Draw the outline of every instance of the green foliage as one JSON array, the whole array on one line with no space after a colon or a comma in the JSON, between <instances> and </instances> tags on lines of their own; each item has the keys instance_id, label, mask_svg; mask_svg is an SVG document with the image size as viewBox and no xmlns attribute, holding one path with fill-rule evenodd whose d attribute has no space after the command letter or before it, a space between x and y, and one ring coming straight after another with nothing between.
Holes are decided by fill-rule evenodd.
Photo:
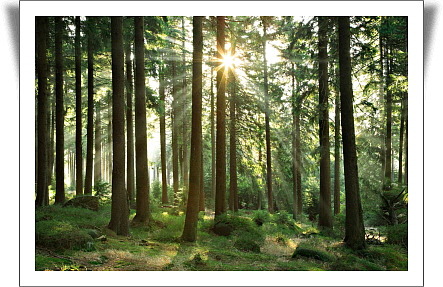
<instances>
[{"instance_id":1,"label":"green foliage","mask_svg":"<svg viewBox=\"0 0 443 287\"><path fill-rule=\"evenodd\" d=\"M406 248L408 247L408 225L407 223L405 224L401 224L389 226L385 226L385 230L387 237L386 243L399 245Z\"/></svg>"},{"instance_id":2,"label":"green foliage","mask_svg":"<svg viewBox=\"0 0 443 287\"><path fill-rule=\"evenodd\" d=\"M63 249L90 249L90 243L88 246L88 242L92 242L92 237L84 230L80 229L68 222L61 221L57 220L45 220L43 221L36 222L35 234L36 236L36 245L39 246L58 250Z\"/></svg>"},{"instance_id":3,"label":"green foliage","mask_svg":"<svg viewBox=\"0 0 443 287\"><path fill-rule=\"evenodd\" d=\"M258 226L262 226L265 223L270 221L271 219L271 217L268 211L264 210L255 210L253 214L253 220Z\"/></svg>"},{"instance_id":4,"label":"green foliage","mask_svg":"<svg viewBox=\"0 0 443 287\"><path fill-rule=\"evenodd\" d=\"M110 200L111 190L111 186L108 182L100 180L94 185L95 196L99 197L99 198L102 203Z\"/></svg>"},{"instance_id":5,"label":"green foliage","mask_svg":"<svg viewBox=\"0 0 443 287\"><path fill-rule=\"evenodd\" d=\"M325 251L313 246L309 245L302 244L297 247L292 256L292 258L296 258L303 257L310 258L326 262L331 262L335 260L334 256Z\"/></svg>"},{"instance_id":6,"label":"green foliage","mask_svg":"<svg viewBox=\"0 0 443 287\"><path fill-rule=\"evenodd\" d=\"M260 253L260 247L255 241L248 238L242 237L241 237L234 241L234 247L242 251L258 253Z\"/></svg>"}]
</instances>

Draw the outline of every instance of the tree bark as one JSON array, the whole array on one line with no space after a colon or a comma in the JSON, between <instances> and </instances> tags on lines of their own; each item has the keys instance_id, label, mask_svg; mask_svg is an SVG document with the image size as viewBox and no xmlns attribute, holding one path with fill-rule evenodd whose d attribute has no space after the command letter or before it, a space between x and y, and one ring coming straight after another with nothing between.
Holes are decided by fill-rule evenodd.
<instances>
[{"instance_id":1,"label":"tree bark","mask_svg":"<svg viewBox=\"0 0 443 287\"><path fill-rule=\"evenodd\" d=\"M188 124L187 107L188 103L186 90L187 86L186 75L186 58L185 41L186 37L184 17L182 17L182 32L183 36L182 47L182 64L183 68L182 91L182 116L183 120L182 125L182 146L183 168L183 178L184 194L187 194L187 190L189 186L189 162L188 139L188 133L187 129Z\"/></svg>"},{"instance_id":2,"label":"tree bark","mask_svg":"<svg viewBox=\"0 0 443 287\"><path fill-rule=\"evenodd\" d=\"M117 235L121 235L125 236L129 235L129 210L127 198L127 193L125 187L125 144L124 129L125 125L124 114L124 62L122 17L111 17L112 72L112 84L113 94L112 99L113 115L112 119L113 127L113 159L112 192L111 215L111 219L109 223L108 228L114 231Z\"/></svg>"},{"instance_id":3,"label":"tree bark","mask_svg":"<svg viewBox=\"0 0 443 287\"><path fill-rule=\"evenodd\" d=\"M192 118L190 166L190 173L189 177L190 181L185 223L182 238L186 241L195 241L197 236L197 227L200 198L201 183L202 151L202 72L203 40L202 27L203 16L193 16L193 66L192 89Z\"/></svg>"},{"instance_id":4,"label":"tree bark","mask_svg":"<svg viewBox=\"0 0 443 287\"><path fill-rule=\"evenodd\" d=\"M166 152L166 121L165 117L166 113L165 100L165 92L164 71L163 66L161 66L159 73L159 85L160 107L160 134L161 156L162 182L162 204L168 204L169 200L168 201L167 184L167 175Z\"/></svg>"},{"instance_id":5,"label":"tree bark","mask_svg":"<svg viewBox=\"0 0 443 287\"><path fill-rule=\"evenodd\" d=\"M216 149L216 187L215 210L215 217L225 213L226 175L226 132L225 128L226 126L225 122L226 114L226 101L225 94L226 84L225 67L221 65L221 61L217 74L217 104L216 135L216 140L217 144ZM217 16L217 57L220 62L225 53L225 16Z\"/></svg>"},{"instance_id":6,"label":"tree bark","mask_svg":"<svg viewBox=\"0 0 443 287\"><path fill-rule=\"evenodd\" d=\"M328 100L329 91L328 86L328 58L327 49L328 41L327 37L328 21L328 17L318 17L318 23L319 27L318 38L319 76L319 130L320 152L320 188L319 211L319 227L328 228L332 228L331 195L330 179L329 134L329 123Z\"/></svg>"},{"instance_id":7,"label":"tree bark","mask_svg":"<svg viewBox=\"0 0 443 287\"><path fill-rule=\"evenodd\" d=\"M126 69L126 88L127 104L126 108L127 134L127 187L128 197L131 205L134 201L135 197L134 158L134 135L133 112L133 77L132 72L131 47L131 42L128 38L126 45L125 53Z\"/></svg>"},{"instance_id":8,"label":"tree bark","mask_svg":"<svg viewBox=\"0 0 443 287\"><path fill-rule=\"evenodd\" d=\"M175 206L179 204L179 163L178 140L178 130L179 124L178 109L179 111L178 104L177 86L176 71L176 61L175 59L176 55L175 51L172 51L172 58L171 62L172 74L172 94L173 98L172 107L172 152L172 160L173 182L174 202Z\"/></svg>"},{"instance_id":9,"label":"tree bark","mask_svg":"<svg viewBox=\"0 0 443 287\"><path fill-rule=\"evenodd\" d=\"M234 212L238 211L238 202L235 200L238 199L237 190L237 158L236 151L237 153L236 138L236 84L235 80L234 67L232 67L231 71L229 71L231 91L230 100L230 183L229 204L230 210L234 211ZM235 54L235 43L232 48L232 54Z\"/></svg>"},{"instance_id":10,"label":"tree bark","mask_svg":"<svg viewBox=\"0 0 443 287\"><path fill-rule=\"evenodd\" d=\"M391 79L391 71L392 63L391 48L388 39L387 48L387 54L386 52L387 60L387 76L386 80L387 84L386 101L386 125L385 148L385 166L384 183L383 190L391 190L392 186L391 187L392 177L392 93L390 89ZM389 22L387 24L389 27Z\"/></svg>"},{"instance_id":11,"label":"tree bark","mask_svg":"<svg viewBox=\"0 0 443 287\"><path fill-rule=\"evenodd\" d=\"M362 249L366 247L365 240L365 236L358 178L358 170L355 137L353 110L353 97L351 73L350 44L350 22L349 17L339 17L339 54L340 76L341 112L341 117L343 148L345 181L346 203L345 237L344 241L346 245L353 249Z\"/></svg>"},{"instance_id":12,"label":"tree bark","mask_svg":"<svg viewBox=\"0 0 443 287\"><path fill-rule=\"evenodd\" d=\"M84 194L92 194L93 167L93 140L94 142L93 130L94 101L94 50L93 44L94 38L93 32L95 24L93 17L88 17L88 24L87 37L88 49L87 53L88 63L88 105L87 128L87 145L86 164L85 179L85 183Z\"/></svg>"},{"instance_id":13,"label":"tree bark","mask_svg":"<svg viewBox=\"0 0 443 287\"><path fill-rule=\"evenodd\" d=\"M215 123L214 119L215 115L215 98L213 88L213 68L211 67L210 81L211 85L210 84L211 110L210 118L211 138L211 192L212 197L215 201L216 193L216 152L215 131Z\"/></svg>"},{"instance_id":14,"label":"tree bark","mask_svg":"<svg viewBox=\"0 0 443 287\"><path fill-rule=\"evenodd\" d=\"M133 220L135 222L148 223L150 218L149 197L149 181L147 153L146 111L145 81L144 62L144 17L134 17L135 37L135 113L135 137L136 159L136 214Z\"/></svg>"},{"instance_id":15,"label":"tree bark","mask_svg":"<svg viewBox=\"0 0 443 287\"><path fill-rule=\"evenodd\" d=\"M399 154L398 163L399 167L398 172L398 179L397 181L399 185L403 184L403 144L404 140L405 120L405 112L406 114L405 107L405 99L402 99L401 104L401 110L400 129L399 149Z\"/></svg>"},{"instance_id":16,"label":"tree bark","mask_svg":"<svg viewBox=\"0 0 443 287\"><path fill-rule=\"evenodd\" d=\"M63 62L62 41L64 24L63 23L62 17L55 17L55 69L56 85L55 89L56 93L56 185L55 204L63 204L65 200L64 179L64 115L63 84Z\"/></svg>"},{"instance_id":17,"label":"tree bark","mask_svg":"<svg viewBox=\"0 0 443 287\"><path fill-rule=\"evenodd\" d=\"M97 101L95 106L96 106L95 112L96 116L95 121L95 140L94 144L95 146L94 167L94 185L97 185L101 179L101 114L100 105L99 101Z\"/></svg>"},{"instance_id":18,"label":"tree bark","mask_svg":"<svg viewBox=\"0 0 443 287\"><path fill-rule=\"evenodd\" d=\"M76 160L75 158L76 166L76 196L83 195L83 172L82 137L82 113L81 72L81 42L80 33L81 25L79 15L75 19L75 80L76 102Z\"/></svg>"},{"instance_id":19,"label":"tree bark","mask_svg":"<svg viewBox=\"0 0 443 287\"><path fill-rule=\"evenodd\" d=\"M270 111L269 106L268 83L268 74L266 54L267 33L266 24L263 20L263 30L264 34L263 39L263 55L264 77L264 90L265 112L265 130L266 136L265 134L266 144L266 165L267 169L266 178L267 187L268 203L268 211L273 214L274 210L274 205L272 185L272 157L271 153L270 130Z\"/></svg>"},{"instance_id":20,"label":"tree bark","mask_svg":"<svg viewBox=\"0 0 443 287\"><path fill-rule=\"evenodd\" d=\"M47 120L48 116L48 78L47 44L48 28L48 17L36 17L36 31L37 65L38 88L37 101L37 144L37 182L36 199L35 204L37 207L45 205L45 193L47 192L48 168L47 140L48 140L47 134L48 132Z\"/></svg>"},{"instance_id":21,"label":"tree bark","mask_svg":"<svg viewBox=\"0 0 443 287\"><path fill-rule=\"evenodd\" d=\"M340 214L340 124L341 126L340 119L340 94L338 88L336 92L335 103L335 132L334 137L335 141L334 148L334 214ZM336 78L339 78L339 73L337 68L336 71Z\"/></svg>"}]
</instances>

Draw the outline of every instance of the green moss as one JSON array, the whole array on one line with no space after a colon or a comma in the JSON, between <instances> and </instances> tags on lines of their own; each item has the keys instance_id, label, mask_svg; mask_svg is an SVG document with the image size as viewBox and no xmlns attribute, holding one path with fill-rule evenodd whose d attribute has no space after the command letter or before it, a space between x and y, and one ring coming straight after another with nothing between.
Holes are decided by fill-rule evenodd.
<instances>
[{"instance_id":1,"label":"green moss","mask_svg":"<svg viewBox=\"0 0 443 287\"><path fill-rule=\"evenodd\" d=\"M38 254L36 254L35 259L35 269L36 271L49 270L60 269L64 266L67 266L72 264L71 260L66 259L56 258L44 255Z\"/></svg>"},{"instance_id":2,"label":"green moss","mask_svg":"<svg viewBox=\"0 0 443 287\"><path fill-rule=\"evenodd\" d=\"M292 256L292 258L298 258L303 257L310 258L326 262L334 261L334 256L324 251L311 247L306 246L304 247L297 247Z\"/></svg>"}]
</instances>

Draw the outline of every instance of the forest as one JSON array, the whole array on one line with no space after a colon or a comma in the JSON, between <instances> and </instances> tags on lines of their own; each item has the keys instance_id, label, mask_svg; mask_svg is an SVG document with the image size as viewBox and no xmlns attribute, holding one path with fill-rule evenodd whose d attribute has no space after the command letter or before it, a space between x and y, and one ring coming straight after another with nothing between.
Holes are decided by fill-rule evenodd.
<instances>
[{"instance_id":1,"label":"forest","mask_svg":"<svg viewBox=\"0 0 443 287\"><path fill-rule=\"evenodd\" d=\"M386 16L163 16L129 17L37 16L35 23L35 271L236 270L243 271L318 270L408 270L408 17Z\"/></svg>"}]
</instances>

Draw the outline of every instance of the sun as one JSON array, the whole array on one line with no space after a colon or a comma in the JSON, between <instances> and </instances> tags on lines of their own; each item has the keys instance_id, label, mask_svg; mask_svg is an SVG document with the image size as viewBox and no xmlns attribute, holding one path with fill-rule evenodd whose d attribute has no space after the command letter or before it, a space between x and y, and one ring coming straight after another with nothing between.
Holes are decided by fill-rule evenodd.
<instances>
[{"instance_id":1,"label":"sun","mask_svg":"<svg viewBox=\"0 0 443 287\"><path fill-rule=\"evenodd\" d=\"M222 55L222 57L220 61L221 64L220 64L219 68L224 68L227 70L234 70L236 66L240 65L240 61L237 54L236 53L232 54L230 51L226 51L226 53Z\"/></svg>"}]
</instances>

